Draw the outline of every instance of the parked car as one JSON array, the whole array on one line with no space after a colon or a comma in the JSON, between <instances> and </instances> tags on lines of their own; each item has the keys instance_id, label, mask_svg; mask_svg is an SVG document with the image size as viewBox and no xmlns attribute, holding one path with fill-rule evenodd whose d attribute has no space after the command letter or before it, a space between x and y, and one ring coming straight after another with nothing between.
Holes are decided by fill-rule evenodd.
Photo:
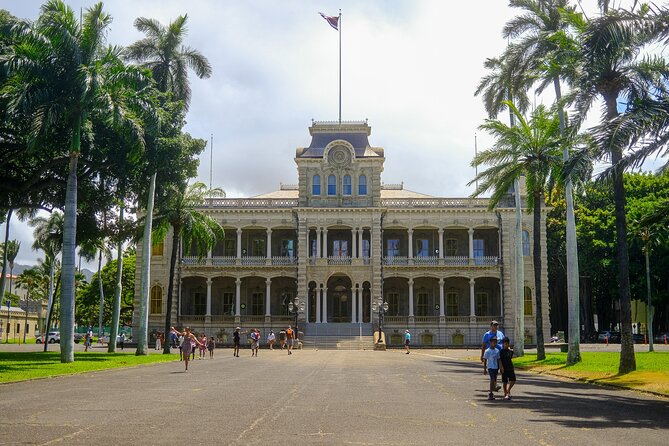
<instances>
[{"instance_id":1,"label":"parked car","mask_svg":"<svg viewBox=\"0 0 669 446\"><path fill-rule=\"evenodd\" d=\"M80 333L74 333L74 342L78 344L79 343L83 340L84 336L84 334Z\"/></svg>"},{"instance_id":2,"label":"parked car","mask_svg":"<svg viewBox=\"0 0 669 446\"><path fill-rule=\"evenodd\" d=\"M642 344L647 341L646 340L645 336L642 334L632 334L633 339L633 343L640 344Z\"/></svg>"},{"instance_id":3,"label":"parked car","mask_svg":"<svg viewBox=\"0 0 669 446\"><path fill-rule=\"evenodd\" d=\"M654 335L654 341L660 343L664 343L665 341L665 335L669 343L669 332L661 332Z\"/></svg>"},{"instance_id":4,"label":"parked car","mask_svg":"<svg viewBox=\"0 0 669 446\"><path fill-rule=\"evenodd\" d=\"M49 344L58 343L60 343L60 335L59 331L53 331L48 333L48 335L49 341L48 339ZM36 343L41 345L44 341L43 337L45 336L43 334L39 334L37 335L36 336Z\"/></svg>"},{"instance_id":5,"label":"parked car","mask_svg":"<svg viewBox=\"0 0 669 446\"><path fill-rule=\"evenodd\" d=\"M608 342L611 343L620 343L620 333L618 332L604 331L600 331L598 334L598 342L605 343L608 336Z\"/></svg>"}]
</instances>

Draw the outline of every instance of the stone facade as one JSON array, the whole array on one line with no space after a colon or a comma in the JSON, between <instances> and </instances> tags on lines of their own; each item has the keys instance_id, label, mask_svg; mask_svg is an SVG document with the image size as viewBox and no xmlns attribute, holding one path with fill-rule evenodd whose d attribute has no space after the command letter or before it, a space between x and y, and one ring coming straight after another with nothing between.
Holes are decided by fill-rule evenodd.
<instances>
[{"instance_id":1,"label":"stone facade","mask_svg":"<svg viewBox=\"0 0 669 446\"><path fill-rule=\"evenodd\" d=\"M488 199L440 198L405 190L403 184L391 185L381 183L385 150L369 145L370 128L366 122L314 122L310 128L311 145L296 150L298 185L282 185L278 191L251 198L209 198L202 208L224 226L226 235L211 252L200 255L183 248L175 285L178 293L172 319L179 325L187 325L225 341L235 326L276 331L296 322L307 338L330 323L371 333L381 316L388 343L401 343L404 329L412 330L414 344L448 345L478 345L492 318L500 321L506 334L515 339L514 315L516 307L514 262L515 222L512 197L495 210L488 210ZM164 245L153 247L149 331L163 330L171 237L167 235ZM531 251L532 215L524 213L524 256L527 311L524 332L529 344L535 340L533 273ZM545 251L546 243L542 236L544 333L549 334ZM137 276L143 253L138 245ZM380 317L379 306L386 302L387 308ZM541 222L545 228L545 211Z\"/></svg>"}]
</instances>

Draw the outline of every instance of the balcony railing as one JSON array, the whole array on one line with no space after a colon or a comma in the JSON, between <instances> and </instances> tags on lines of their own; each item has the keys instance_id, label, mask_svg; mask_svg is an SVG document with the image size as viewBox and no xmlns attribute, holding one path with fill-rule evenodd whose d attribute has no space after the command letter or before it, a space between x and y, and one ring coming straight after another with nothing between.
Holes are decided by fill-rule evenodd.
<instances>
[{"instance_id":1,"label":"balcony railing","mask_svg":"<svg viewBox=\"0 0 669 446\"><path fill-rule=\"evenodd\" d=\"M207 262L205 258L199 258L196 256L183 256L181 262L182 260L182 264L187 265L203 265Z\"/></svg>"},{"instance_id":2,"label":"balcony railing","mask_svg":"<svg viewBox=\"0 0 669 446\"><path fill-rule=\"evenodd\" d=\"M414 319L415 323L424 323L437 324L439 320L439 316L415 316Z\"/></svg>"},{"instance_id":3,"label":"balcony railing","mask_svg":"<svg viewBox=\"0 0 669 446\"><path fill-rule=\"evenodd\" d=\"M384 260L383 261L384 265L408 265L408 257L404 256L387 256L382 259Z\"/></svg>"},{"instance_id":4,"label":"balcony railing","mask_svg":"<svg viewBox=\"0 0 669 446\"><path fill-rule=\"evenodd\" d=\"M417 265L438 265L439 261L438 257L434 256L423 256L421 257L415 257L414 260L414 264Z\"/></svg>"},{"instance_id":5,"label":"balcony railing","mask_svg":"<svg viewBox=\"0 0 669 446\"><path fill-rule=\"evenodd\" d=\"M278 266L285 265L293 265L297 264L297 257L275 256L273 257L272 258L272 265Z\"/></svg>"},{"instance_id":6,"label":"balcony railing","mask_svg":"<svg viewBox=\"0 0 669 446\"><path fill-rule=\"evenodd\" d=\"M445 317L447 323L469 323L470 319L470 316L446 316L446 319Z\"/></svg>"},{"instance_id":7,"label":"balcony railing","mask_svg":"<svg viewBox=\"0 0 669 446\"><path fill-rule=\"evenodd\" d=\"M262 256L244 256L242 257L241 258L241 264L246 266L253 265L257 266L258 265L265 265L266 263L266 257Z\"/></svg>"},{"instance_id":8,"label":"balcony railing","mask_svg":"<svg viewBox=\"0 0 669 446\"><path fill-rule=\"evenodd\" d=\"M230 314L226 315L212 315L211 317L211 321L214 322L233 322L234 320L234 315L228 315Z\"/></svg>"},{"instance_id":9,"label":"balcony railing","mask_svg":"<svg viewBox=\"0 0 669 446\"><path fill-rule=\"evenodd\" d=\"M328 265L350 265L351 263L351 257L349 256L329 256L328 259Z\"/></svg>"},{"instance_id":10,"label":"balcony railing","mask_svg":"<svg viewBox=\"0 0 669 446\"><path fill-rule=\"evenodd\" d=\"M244 315L246 316L241 316L241 321L245 323L260 323L265 321L265 316L261 315Z\"/></svg>"},{"instance_id":11,"label":"balcony railing","mask_svg":"<svg viewBox=\"0 0 669 446\"><path fill-rule=\"evenodd\" d=\"M203 322L207 319L205 315L189 315L183 314L181 316L183 319L187 319L189 323L198 322Z\"/></svg>"},{"instance_id":12,"label":"balcony railing","mask_svg":"<svg viewBox=\"0 0 669 446\"><path fill-rule=\"evenodd\" d=\"M381 199L381 207L396 208L487 208L489 204L489 199L471 198L395 198L391 199Z\"/></svg>"},{"instance_id":13,"label":"balcony railing","mask_svg":"<svg viewBox=\"0 0 669 446\"><path fill-rule=\"evenodd\" d=\"M461 266L468 265L469 261L469 257L467 256L446 256L448 257L444 257L444 265L451 266Z\"/></svg>"},{"instance_id":14,"label":"balcony railing","mask_svg":"<svg viewBox=\"0 0 669 446\"><path fill-rule=\"evenodd\" d=\"M385 317L384 315L384 324L397 324L406 325L408 321L408 317L406 316L390 316L386 315Z\"/></svg>"},{"instance_id":15,"label":"balcony railing","mask_svg":"<svg viewBox=\"0 0 669 446\"><path fill-rule=\"evenodd\" d=\"M232 256L213 256L212 259L212 265L220 266L225 265L235 265L236 263L236 257Z\"/></svg>"},{"instance_id":16,"label":"balcony railing","mask_svg":"<svg viewBox=\"0 0 669 446\"><path fill-rule=\"evenodd\" d=\"M497 256L483 256L481 257L475 257L474 260L475 265L482 266L494 266L498 265L499 259Z\"/></svg>"},{"instance_id":17,"label":"balcony railing","mask_svg":"<svg viewBox=\"0 0 669 446\"><path fill-rule=\"evenodd\" d=\"M298 199L271 199L249 198L207 198L203 204L203 207L234 208L290 208L298 206Z\"/></svg>"}]
</instances>

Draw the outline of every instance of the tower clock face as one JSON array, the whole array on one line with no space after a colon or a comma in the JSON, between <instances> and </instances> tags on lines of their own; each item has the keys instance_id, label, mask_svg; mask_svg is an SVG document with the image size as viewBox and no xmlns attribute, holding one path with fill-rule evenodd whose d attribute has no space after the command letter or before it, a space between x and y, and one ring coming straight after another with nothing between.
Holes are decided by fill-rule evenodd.
<instances>
[{"instance_id":1,"label":"tower clock face","mask_svg":"<svg viewBox=\"0 0 669 446\"><path fill-rule=\"evenodd\" d=\"M348 166L351 162L351 156L349 151L346 147L340 146L335 146L329 151L328 156L328 162L332 165L340 167Z\"/></svg>"}]
</instances>

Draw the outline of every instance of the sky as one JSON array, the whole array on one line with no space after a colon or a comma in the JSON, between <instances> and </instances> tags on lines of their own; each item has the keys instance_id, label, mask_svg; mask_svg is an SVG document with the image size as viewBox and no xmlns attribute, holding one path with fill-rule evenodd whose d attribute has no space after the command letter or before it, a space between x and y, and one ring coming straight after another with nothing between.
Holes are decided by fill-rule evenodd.
<instances>
[{"instance_id":1,"label":"sky","mask_svg":"<svg viewBox=\"0 0 669 446\"><path fill-rule=\"evenodd\" d=\"M386 159L382 180L386 183L403 183L406 189L441 197L458 197L471 195L474 187L466 185L475 176L471 164L476 134L479 151L490 147L492 140L476 128L487 118L481 99L473 94L480 79L485 73L484 60L500 55L507 43L501 36L502 25L517 13L503 0L444 1L440 0L310 0L188 0L109 0L104 8L114 19L107 39L111 44L128 45L144 36L132 26L137 17L153 18L165 24L183 14L189 15L186 43L208 57L214 72L209 79L199 80L191 73L192 97L185 130L193 136L209 140L213 134L213 186L223 188L229 197L249 197L278 189L280 183L296 184L295 148L309 146L308 128L312 120L336 120L338 116L338 68L339 36L317 12L336 16L341 8L342 74L342 120L368 120L372 130L370 145L384 148ZM32 264L39 255L28 248L32 243L31 229L21 222L11 224L11 238L23 241L17 263ZM0 0L0 6L19 18L36 19L41 0ZM210 143L201 157L198 179L210 184ZM76 11L93 5L93 1L69 0L68 4ZM582 0L585 11L594 11L596 0ZM536 103L552 103L550 96L536 98Z\"/></svg>"}]
</instances>

